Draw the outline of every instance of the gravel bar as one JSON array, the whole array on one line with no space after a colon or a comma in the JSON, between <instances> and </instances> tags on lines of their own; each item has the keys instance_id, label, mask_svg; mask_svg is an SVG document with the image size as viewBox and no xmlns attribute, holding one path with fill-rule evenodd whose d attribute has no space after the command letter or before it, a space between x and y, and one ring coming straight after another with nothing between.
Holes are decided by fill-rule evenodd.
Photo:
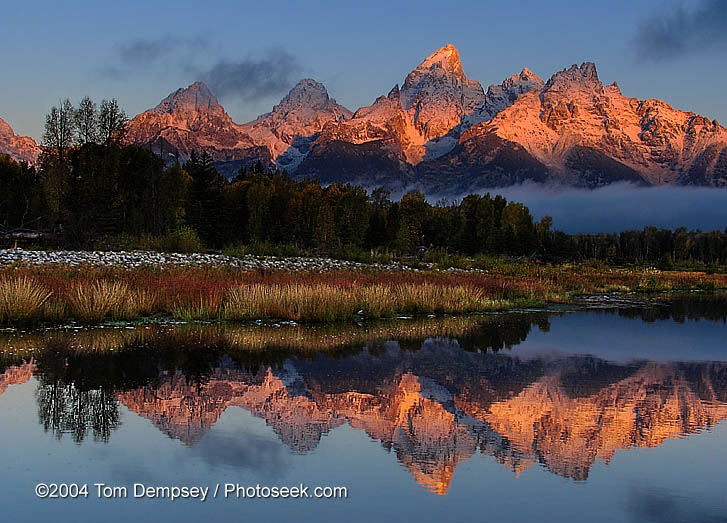
<instances>
[{"instance_id":1,"label":"gravel bar","mask_svg":"<svg viewBox=\"0 0 727 523\"><path fill-rule=\"evenodd\" d=\"M240 257L229 256L218 254L203 254L197 253L187 254L144 251L39 251L19 249L0 249L0 266L23 265L35 266L48 265L83 266L136 268L154 266L225 266L250 270L319 271L326 271L347 269L360 270L409 271L415 270L405 265L396 263L384 264L369 264L326 258L300 257L286 258L248 255Z\"/></svg>"}]
</instances>

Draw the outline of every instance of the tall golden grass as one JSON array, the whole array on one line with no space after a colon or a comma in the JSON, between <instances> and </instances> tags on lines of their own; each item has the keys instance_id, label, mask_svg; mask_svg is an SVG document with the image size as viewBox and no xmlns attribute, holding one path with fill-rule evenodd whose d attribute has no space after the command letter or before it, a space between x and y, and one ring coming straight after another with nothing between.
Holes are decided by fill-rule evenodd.
<instances>
[{"instance_id":1,"label":"tall golden grass","mask_svg":"<svg viewBox=\"0 0 727 523\"><path fill-rule=\"evenodd\" d=\"M469 286L441 286L429 283L396 285L388 286L379 284L367 285L335 286L322 283L318 284L267 285L261 284L239 285L228 290L223 301L222 318L226 320L276 319L317 322L340 321L359 316L369 319L392 317L399 313L413 314L458 313L490 311L498 307L501 301L488 299L483 290Z\"/></svg>"},{"instance_id":2,"label":"tall golden grass","mask_svg":"<svg viewBox=\"0 0 727 523\"><path fill-rule=\"evenodd\" d=\"M27 323L41 316L44 306L51 296L51 292L38 282L25 276L0 280L0 324L9 323Z\"/></svg>"},{"instance_id":3,"label":"tall golden grass","mask_svg":"<svg viewBox=\"0 0 727 523\"><path fill-rule=\"evenodd\" d=\"M585 266L540 266L524 265L503 265L488 272L393 272L350 270L321 272L267 271L245 271L227 267L125 269L91 267L79 268L58 266L0 268L0 324L15 324L39 322L57 323L73 320L86 323L97 323L109 320L133 320L155 314L166 314L183 321L220 319L238 321L278 319L312 322L340 321L355 318L378 319L400 315L455 314L500 310L523 304L567 302L576 294L613 291L699 289L714 290L727 288L727 275L602 268Z\"/></svg>"},{"instance_id":4,"label":"tall golden grass","mask_svg":"<svg viewBox=\"0 0 727 523\"><path fill-rule=\"evenodd\" d=\"M87 285L77 283L73 285L67 297L67 303L74 318L80 322L89 323L97 323L109 317L118 317L129 308L128 303L130 296L130 290L128 285L122 282L115 281L99 280Z\"/></svg>"},{"instance_id":5,"label":"tall golden grass","mask_svg":"<svg viewBox=\"0 0 727 523\"><path fill-rule=\"evenodd\" d=\"M178 297L174 298L168 309L175 319L182 321L195 321L216 319L220 317L220 313L222 306L222 297L220 293L214 290L209 293L198 293L190 296Z\"/></svg>"}]
</instances>

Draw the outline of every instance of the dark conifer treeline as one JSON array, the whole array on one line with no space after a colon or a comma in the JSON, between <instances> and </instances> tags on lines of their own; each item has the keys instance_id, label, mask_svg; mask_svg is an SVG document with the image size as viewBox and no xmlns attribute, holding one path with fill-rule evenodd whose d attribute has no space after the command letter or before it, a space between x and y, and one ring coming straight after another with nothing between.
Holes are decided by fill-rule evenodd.
<instances>
[{"instance_id":1,"label":"dark conifer treeline","mask_svg":"<svg viewBox=\"0 0 727 523\"><path fill-rule=\"evenodd\" d=\"M617 264L640 263L665 267L695 262L719 264L727 260L727 233L658 229L653 227L614 234L587 234L569 235L553 229L550 216L535 223L527 207L496 195L469 195L458 203L429 204L421 193L411 192L392 202L387 191L378 189L369 194L361 187L340 183L324 187L312 180L295 181L282 171L265 172L260 165L244 171L228 182L213 167L207 154L195 155L183 167L173 166L165 169L160 158L144 148L116 143L106 145L90 143L65 150L63 162L54 151L45 151L38 170L0 155L0 230L9 238L12 232L22 230L54 231L63 247L117 246L119 238L174 236L183 230L202 241L193 244L217 249L231 245L265 244L290 246L302 252L351 256L372 250L384 250L401 256L436 250L452 254L526 256L551 261L595 259Z\"/></svg>"}]
</instances>

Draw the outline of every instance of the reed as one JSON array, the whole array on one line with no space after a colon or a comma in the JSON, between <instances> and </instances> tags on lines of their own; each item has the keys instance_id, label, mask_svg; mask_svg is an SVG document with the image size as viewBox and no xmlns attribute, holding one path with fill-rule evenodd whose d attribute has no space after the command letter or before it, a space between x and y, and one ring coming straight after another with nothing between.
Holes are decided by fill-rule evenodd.
<instances>
[{"instance_id":1,"label":"reed","mask_svg":"<svg viewBox=\"0 0 727 523\"><path fill-rule=\"evenodd\" d=\"M153 290L141 288L129 289L128 289L112 308L111 315L113 319L124 320L133 320L150 315L158 311L160 307L160 297L158 292Z\"/></svg>"},{"instance_id":2,"label":"reed","mask_svg":"<svg viewBox=\"0 0 727 523\"><path fill-rule=\"evenodd\" d=\"M88 284L81 282L73 284L68 295L64 296L74 319L84 323L97 323L109 317L119 319L129 307L127 303L131 301L133 295L126 283L118 281L99 280Z\"/></svg>"},{"instance_id":3,"label":"reed","mask_svg":"<svg viewBox=\"0 0 727 523\"><path fill-rule=\"evenodd\" d=\"M25 276L0 280L0 324L26 324L36 319L41 315L44 306L51 296L51 292L38 282Z\"/></svg>"},{"instance_id":4,"label":"reed","mask_svg":"<svg viewBox=\"0 0 727 523\"><path fill-rule=\"evenodd\" d=\"M221 319L239 321L262 319L279 319L316 322L343 321L361 317L371 319L392 317L398 315L460 314L504 309L525 304L566 303L579 293L687 290L715 291L727 288L727 275L579 265L548 266L500 263L478 271L426 271L334 270L321 272L280 270L250 271L221 266L187 267L159 267L132 269L105 267L24 266L0 268L0 323L62 322L74 319L86 323L95 323L107 320L133 320L153 314L170 314L176 319L186 321Z\"/></svg>"},{"instance_id":5,"label":"reed","mask_svg":"<svg viewBox=\"0 0 727 523\"><path fill-rule=\"evenodd\" d=\"M219 318L222 308L222 295L218 292L212 292L208 293L199 293L189 296L178 297L172 301L169 311L176 320L183 321L199 321L210 320Z\"/></svg>"},{"instance_id":6,"label":"reed","mask_svg":"<svg viewBox=\"0 0 727 523\"><path fill-rule=\"evenodd\" d=\"M222 318L227 320L274 319L321 322L336 321L352 317L356 310L356 296L351 290L326 284L293 284L289 285L273 284L269 285L259 284L248 284L234 287L228 290L224 301Z\"/></svg>"},{"instance_id":7,"label":"reed","mask_svg":"<svg viewBox=\"0 0 727 523\"><path fill-rule=\"evenodd\" d=\"M398 307L398 300L393 288L382 284L366 285L360 289L358 293L358 297L359 309L364 317L374 319L391 317L396 314Z\"/></svg>"},{"instance_id":8,"label":"reed","mask_svg":"<svg viewBox=\"0 0 727 523\"><path fill-rule=\"evenodd\" d=\"M418 314L448 313L453 314L493 310L502 304L502 300L489 299L483 290L469 286L441 286L427 282L419 284L386 285L382 284L364 285L354 283L348 286L337 286L324 283L281 285L246 284L231 288L226 293L222 310L222 318L226 320L275 319L320 322L346 320L358 315L371 319L394 317L397 313Z\"/></svg>"}]
</instances>

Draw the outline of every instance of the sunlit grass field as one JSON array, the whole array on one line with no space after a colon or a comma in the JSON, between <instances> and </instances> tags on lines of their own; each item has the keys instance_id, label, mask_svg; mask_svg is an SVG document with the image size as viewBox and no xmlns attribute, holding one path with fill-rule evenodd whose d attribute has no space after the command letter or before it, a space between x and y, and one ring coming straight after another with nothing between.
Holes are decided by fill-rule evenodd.
<instances>
[{"instance_id":1,"label":"sunlit grass field","mask_svg":"<svg viewBox=\"0 0 727 523\"><path fill-rule=\"evenodd\" d=\"M586 265L540 265L520 263L500 263L488 270L466 271L422 271L338 270L322 272L302 271L248 271L221 266L190 268L152 268L70 267L59 265L37 267L15 266L0 269L0 325L19 325L49 324L73 321L90 325L110 321L131 321L161 315L181 321L216 320L240 321L265 320L291 320L301 322L327 322L394 317L398 315L459 314L493 311L525 306L543 306L549 303L569 303L575 295L608 292L668 291L697 289L708 291L727 288L727 275L696 272L675 272L646 269L609 268Z\"/></svg>"}]
</instances>

